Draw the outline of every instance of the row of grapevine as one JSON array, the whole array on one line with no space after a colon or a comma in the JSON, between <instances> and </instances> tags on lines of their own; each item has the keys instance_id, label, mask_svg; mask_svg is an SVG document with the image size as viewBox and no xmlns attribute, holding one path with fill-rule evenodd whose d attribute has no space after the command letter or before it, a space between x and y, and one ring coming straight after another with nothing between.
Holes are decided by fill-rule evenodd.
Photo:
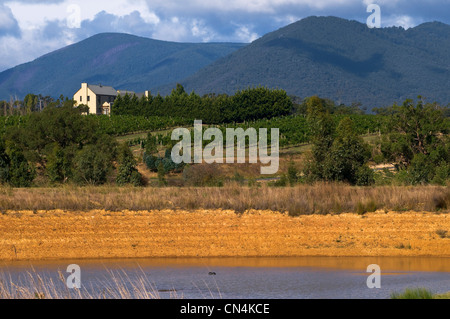
<instances>
[{"instance_id":1,"label":"row of grapevine","mask_svg":"<svg viewBox=\"0 0 450 319\"><path fill-rule=\"evenodd\" d=\"M92 115L96 122L102 133L115 136L124 135L136 132L147 131L157 131L179 126L188 125L190 121L181 118L163 117L156 116L152 117L148 117L127 115L120 115L108 117L109 116L100 116Z\"/></svg>"}]
</instances>

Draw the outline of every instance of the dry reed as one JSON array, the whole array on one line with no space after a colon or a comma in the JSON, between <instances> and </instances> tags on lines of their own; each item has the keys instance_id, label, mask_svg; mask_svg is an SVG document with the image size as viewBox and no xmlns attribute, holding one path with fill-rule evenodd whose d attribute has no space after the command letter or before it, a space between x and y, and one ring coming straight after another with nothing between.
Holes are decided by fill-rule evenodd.
<instances>
[{"instance_id":1,"label":"dry reed","mask_svg":"<svg viewBox=\"0 0 450 319\"><path fill-rule=\"evenodd\" d=\"M93 282L87 287L82 286L80 289L68 289L62 272L58 272L59 278L55 279L48 275L38 273L35 269L31 270L21 274L21 276L13 279L10 273L0 273L0 299L161 299L159 292L143 272L132 279L126 271L122 270L115 271L111 270L107 270L107 276L102 280L97 282ZM177 299L183 297L171 293L170 298Z\"/></svg>"},{"instance_id":2,"label":"dry reed","mask_svg":"<svg viewBox=\"0 0 450 319\"><path fill-rule=\"evenodd\" d=\"M308 214L321 214L351 212L363 213L367 211L381 210L392 211L410 211L449 212L450 206L450 192L447 187L433 186L396 186L354 187L343 184L331 183L318 183L313 185L299 185L294 187L278 188L263 185L259 187L248 187L230 184L220 188L214 187L194 188L196 187L141 188L105 186L97 187L73 187L18 189L0 188L0 209L3 213L8 210L52 210L56 209L76 211L86 211L96 209L101 209L113 211L128 210L138 211L145 210L182 209L186 210L203 209L219 209L232 210L241 213L251 209L287 212L293 216Z\"/></svg>"}]
</instances>

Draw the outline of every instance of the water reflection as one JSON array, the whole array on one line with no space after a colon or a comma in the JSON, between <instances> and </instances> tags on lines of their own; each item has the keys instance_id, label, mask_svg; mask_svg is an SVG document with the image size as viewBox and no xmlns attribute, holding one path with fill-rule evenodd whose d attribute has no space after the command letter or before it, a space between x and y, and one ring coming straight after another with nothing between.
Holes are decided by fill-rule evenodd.
<instances>
[{"instance_id":1,"label":"water reflection","mask_svg":"<svg viewBox=\"0 0 450 319\"><path fill-rule=\"evenodd\" d=\"M213 298L234 298L238 299L257 298L285 299L298 298L388 298L393 291L401 291L409 287L425 287L436 293L450 292L450 258L417 257L300 257L298 258L162 258L144 259L76 260L2 263L0 270L4 273L8 273L13 279L21 276L32 268L35 272L51 278L57 278L58 271L64 273L68 264L78 264L82 270L82 284L93 291L111 284L111 273L126 278L126 284L132 286L134 282L142 281L143 277L160 298L192 298L196 299ZM369 274L365 271L370 264L378 264L382 271L382 289L368 289L366 283Z\"/></svg>"}]
</instances>

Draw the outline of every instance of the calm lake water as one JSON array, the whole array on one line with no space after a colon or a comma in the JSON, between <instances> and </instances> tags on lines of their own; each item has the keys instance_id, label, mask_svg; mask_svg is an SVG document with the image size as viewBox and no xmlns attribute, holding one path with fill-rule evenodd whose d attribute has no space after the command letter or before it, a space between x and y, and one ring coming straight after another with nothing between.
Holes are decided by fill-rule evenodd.
<instances>
[{"instance_id":1,"label":"calm lake water","mask_svg":"<svg viewBox=\"0 0 450 319\"><path fill-rule=\"evenodd\" d=\"M145 278L145 284L161 298L207 299L213 298L234 299L267 299L342 298L389 298L392 292L400 292L407 288L422 287L430 289L433 293L444 293L450 291L450 258L396 257L363 258L357 257L297 257L293 258L233 258L167 259L89 260L77 260L42 262L22 262L0 263L0 272L15 282L26 281L28 271L38 274L44 279L58 281L60 271L67 277L66 269L69 264L78 264L81 268L81 278L82 288L92 292L100 291L105 287L114 285L112 276L131 288ZM365 271L370 264L378 264L381 268L381 289L369 289L366 284L369 274ZM213 271L217 275L210 275Z\"/></svg>"}]
</instances>

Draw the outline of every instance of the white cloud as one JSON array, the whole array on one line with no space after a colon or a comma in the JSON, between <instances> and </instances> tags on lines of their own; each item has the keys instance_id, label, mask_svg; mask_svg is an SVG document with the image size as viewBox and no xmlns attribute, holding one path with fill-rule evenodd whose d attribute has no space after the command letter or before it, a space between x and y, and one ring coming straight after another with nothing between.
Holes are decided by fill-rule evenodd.
<instances>
[{"instance_id":1,"label":"white cloud","mask_svg":"<svg viewBox=\"0 0 450 319\"><path fill-rule=\"evenodd\" d=\"M258 13L276 13L278 8L287 6L292 7L306 7L318 9L323 9L328 7L345 6L353 4L360 4L362 0L212 0L208 1L200 0L183 1L175 0L147 0L148 6L153 9L160 9L164 8L167 11L172 12L180 10L185 10L190 12L199 11L209 11L232 12L241 11L239 12Z\"/></svg>"},{"instance_id":2,"label":"white cloud","mask_svg":"<svg viewBox=\"0 0 450 319\"><path fill-rule=\"evenodd\" d=\"M10 35L17 36L20 34L20 30L17 21L13 15L13 14L9 8L4 6L3 4L0 4L0 36L5 35Z\"/></svg>"},{"instance_id":3,"label":"white cloud","mask_svg":"<svg viewBox=\"0 0 450 319\"><path fill-rule=\"evenodd\" d=\"M191 42L231 41L236 42L250 42L266 33L311 15L334 15L357 20L365 23L368 16L366 9L368 4L375 3L381 6L382 26L400 26L408 28L423 22L435 20L448 21L447 13L450 9L450 2L446 0L250 0L63 0L1 0L0 7L0 70L31 60L41 55L101 32L124 32L168 41Z\"/></svg>"},{"instance_id":4,"label":"white cloud","mask_svg":"<svg viewBox=\"0 0 450 319\"><path fill-rule=\"evenodd\" d=\"M190 32L189 27L186 23L180 22L179 17L173 17L168 20L160 21L157 28L153 33L153 38L160 40L172 41L181 42L187 42L187 38L189 37Z\"/></svg>"},{"instance_id":5,"label":"white cloud","mask_svg":"<svg viewBox=\"0 0 450 319\"><path fill-rule=\"evenodd\" d=\"M155 13L150 11L144 0L132 0L128 1L120 0L96 1L88 0L80 0L76 1L70 0L64 0L63 2L55 3L27 3L15 1L6 2L5 5L10 8L18 21L21 29L34 29L42 27L49 21L56 20L67 20L74 13L67 10L72 7L79 7L80 16L81 20L93 20L98 13L104 11L119 17L126 16L135 11L140 12L141 16L146 23L155 24L159 23L159 18Z\"/></svg>"},{"instance_id":6,"label":"white cloud","mask_svg":"<svg viewBox=\"0 0 450 319\"><path fill-rule=\"evenodd\" d=\"M8 12L7 8L6 8L3 6L1 6L0 9L0 30L13 28L16 24L16 22L10 11Z\"/></svg>"},{"instance_id":7,"label":"white cloud","mask_svg":"<svg viewBox=\"0 0 450 319\"><path fill-rule=\"evenodd\" d=\"M204 21L199 20L195 19L192 21L191 28L191 32L194 37L199 38L204 42L209 42L217 37L217 34L211 29L206 26L204 22Z\"/></svg>"},{"instance_id":8,"label":"white cloud","mask_svg":"<svg viewBox=\"0 0 450 319\"><path fill-rule=\"evenodd\" d=\"M241 41L239 42L252 42L260 37L257 33L251 31L250 27L245 25L243 25L238 28L235 33L236 37Z\"/></svg>"},{"instance_id":9,"label":"white cloud","mask_svg":"<svg viewBox=\"0 0 450 319\"><path fill-rule=\"evenodd\" d=\"M404 15L400 15L402 16L393 16L382 19L382 25L383 27L396 26L403 27L404 29L408 29L413 27L419 24L420 21L417 20L410 16Z\"/></svg>"}]
</instances>

